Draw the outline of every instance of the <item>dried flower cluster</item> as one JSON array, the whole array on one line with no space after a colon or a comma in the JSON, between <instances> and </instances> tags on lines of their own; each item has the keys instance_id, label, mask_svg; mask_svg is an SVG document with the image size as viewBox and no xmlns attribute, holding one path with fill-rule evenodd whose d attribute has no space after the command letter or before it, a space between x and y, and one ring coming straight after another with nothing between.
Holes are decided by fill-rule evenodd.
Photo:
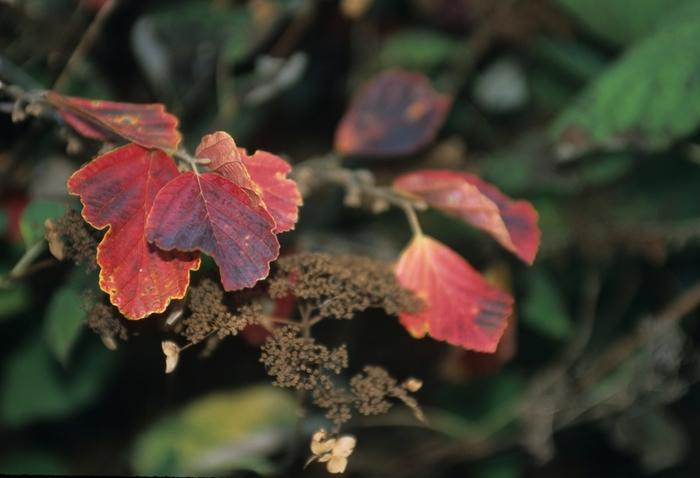
<instances>
[{"instance_id":1,"label":"dried flower cluster","mask_svg":"<svg viewBox=\"0 0 700 478\"><path fill-rule=\"evenodd\" d=\"M54 223L51 223L49 231L53 237L53 243L55 244L60 240L62 255L66 258L73 260L77 265L86 264L88 270L94 270L97 268L96 259L96 253L100 232L88 226L79 213L73 209L68 209L65 214Z\"/></svg>"},{"instance_id":2,"label":"dried flower cluster","mask_svg":"<svg viewBox=\"0 0 700 478\"><path fill-rule=\"evenodd\" d=\"M413 312L419 309L420 303L413 295L399 285L387 264L367 258L353 255L332 255L324 253L302 253L282 258L276 262L277 270L269 282L269 293L272 298L280 298L292 295L307 302L322 317L331 317L349 319L356 313L374 307L384 309L388 314L396 315L402 312Z\"/></svg>"},{"instance_id":3,"label":"dried flower cluster","mask_svg":"<svg viewBox=\"0 0 700 478\"><path fill-rule=\"evenodd\" d=\"M423 384L415 378L409 378L400 385L385 369L375 366L366 366L362 372L354 376L349 382L354 400L354 405L358 412L364 415L373 415L387 413L392 405L388 398L395 398L399 400L412 410L415 416L422 421L426 420L416 400L410 393L418 391Z\"/></svg>"},{"instance_id":4,"label":"dried flower cluster","mask_svg":"<svg viewBox=\"0 0 700 478\"><path fill-rule=\"evenodd\" d=\"M100 301L96 301L91 293L86 292L84 299L84 306L87 313L86 325L101 338L105 346L111 350L116 350L116 339L127 340L128 337L127 330L120 315L112 305Z\"/></svg>"},{"instance_id":5,"label":"dried flower cluster","mask_svg":"<svg viewBox=\"0 0 700 478\"><path fill-rule=\"evenodd\" d=\"M418 419L425 420L416 400L409 394L420 389L420 382L414 378L400 384L383 369L379 367L367 367L360 373L351 378L348 387L337 384L340 375L348 365L348 355L345 346L332 349L318 343L312 338L302 336L302 328L295 326L285 326L271 335L262 347L261 359L269 375L273 377L275 385L296 390L310 391L313 403L326 411L326 418L333 422L337 432L341 425L351 419L353 408L363 415L373 415L385 413L391 408L390 398L397 398L411 408Z\"/></svg>"},{"instance_id":6,"label":"dried flower cluster","mask_svg":"<svg viewBox=\"0 0 700 478\"><path fill-rule=\"evenodd\" d=\"M268 374L274 378L274 385L287 388L310 391L324 385L329 379L330 374L339 375L348 365L348 355L345 346L332 349L318 343L312 338L303 337L301 327L289 325L278 330L267 339L261 348L261 361L265 366Z\"/></svg>"},{"instance_id":7,"label":"dried flower cluster","mask_svg":"<svg viewBox=\"0 0 700 478\"><path fill-rule=\"evenodd\" d=\"M191 314L180 323L179 333L185 337L192 343L198 343L214 333L220 339L228 336L234 336L249 325L260 322L262 315L262 309L259 305L247 303L237 306L234 313L224 301L224 291L219 284L206 278L199 285L192 287L190 291L188 307Z\"/></svg>"}]
</instances>

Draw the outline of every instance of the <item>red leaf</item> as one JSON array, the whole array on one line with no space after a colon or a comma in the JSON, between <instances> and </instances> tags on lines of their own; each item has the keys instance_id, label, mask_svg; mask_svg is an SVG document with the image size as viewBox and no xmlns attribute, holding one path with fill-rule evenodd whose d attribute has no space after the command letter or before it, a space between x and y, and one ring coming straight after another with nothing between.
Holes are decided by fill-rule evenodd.
<instances>
[{"instance_id":1,"label":"red leaf","mask_svg":"<svg viewBox=\"0 0 700 478\"><path fill-rule=\"evenodd\" d=\"M178 122L176 117L166 112L163 104L139 104L87 99L63 96L52 91L46 91L46 100L57 108L63 119L81 134L90 138L103 140L108 136L104 133L111 133L125 138L146 148L153 148L171 152L176 150L181 140L181 136L177 128Z\"/></svg>"},{"instance_id":2,"label":"red leaf","mask_svg":"<svg viewBox=\"0 0 700 478\"><path fill-rule=\"evenodd\" d=\"M347 155L397 155L413 153L431 142L444 122L451 104L450 98L435 91L428 80L424 75L400 70L388 70L368 81L353 99L349 109L345 114L338 127L335 138L335 148L337 152Z\"/></svg>"},{"instance_id":3,"label":"red leaf","mask_svg":"<svg viewBox=\"0 0 700 478\"><path fill-rule=\"evenodd\" d=\"M97 229L109 228L98 247L96 260L100 267L100 288L110 295L110 301L129 319L140 319L152 313L164 311L171 299L184 297L189 283L189 271L198 269L200 261L195 254L176 251L164 251L147 242L144 232L146 217L160 188L179 174L172 160L163 151L149 150L135 144L129 144L98 157L72 175L68 182L69 193L79 196L84 207L82 213L85 220Z\"/></svg>"},{"instance_id":4,"label":"red leaf","mask_svg":"<svg viewBox=\"0 0 700 478\"><path fill-rule=\"evenodd\" d=\"M445 170L422 170L405 174L397 178L393 184L395 188L420 197L433 207L453 216L457 217L489 233L504 247L515 254L526 263L532 264L539 246L541 232L537 224L538 214L532 205L527 201L522 200L514 201L503 194L495 187L468 173Z\"/></svg>"},{"instance_id":5,"label":"red leaf","mask_svg":"<svg viewBox=\"0 0 700 478\"><path fill-rule=\"evenodd\" d=\"M99 141L105 142L110 139L110 135L108 131L100 127L95 123L84 119L80 116L66 110L62 111L58 111L63 120L67 123L81 135L85 137Z\"/></svg>"},{"instance_id":6,"label":"red leaf","mask_svg":"<svg viewBox=\"0 0 700 478\"><path fill-rule=\"evenodd\" d=\"M244 149L237 147L232 137L224 132L216 132L202 138L201 142L196 151L196 157L210 159L209 169L229 179L240 186L254 191L263 203L276 223L275 233L281 233L293 229L298 217L298 207L302 204L301 196L294 181L286 177L291 170L291 165L281 158L271 153L264 151L258 151L250 157Z\"/></svg>"},{"instance_id":7,"label":"red leaf","mask_svg":"<svg viewBox=\"0 0 700 478\"><path fill-rule=\"evenodd\" d=\"M195 156L201 159L209 159L211 162L207 165L208 169L221 175L227 178L239 186L249 189L259 195L259 190L253 181L243 161L244 152L240 151L232 137L226 132L219 131L209 135L205 135L196 149Z\"/></svg>"},{"instance_id":8,"label":"red leaf","mask_svg":"<svg viewBox=\"0 0 700 478\"><path fill-rule=\"evenodd\" d=\"M186 251L200 250L212 257L219 267L223 286L227 290L235 290L252 286L259 280L268 276L271 261L279 256L279 244L273 231L275 227L274 221L264 207L253 199L247 191L226 178L212 173L198 174L187 172L179 175L160 190L148 217L146 231L148 239L161 248L167 250L176 249Z\"/></svg>"},{"instance_id":9,"label":"red leaf","mask_svg":"<svg viewBox=\"0 0 700 478\"><path fill-rule=\"evenodd\" d=\"M298 209L303 202L295 181L287 178L292 169L290 164L283 159L269 152L258 150L251 156L245 155L243 160L252 179L258 185L265 205L275 221L276 225L275 233L282 233L293 229L298 219Z\"/></svg>"},{"instance_id":10,"label":"red leaf","mask_svg":"<svg viewBox=\"0 0 700 478\"><path fill-rule=\"evenodd\" d=\"M494 352L506 327L508 318L512 312L513 299L506 293L491 285L461 257L446 246L427 236L417 236L403 252L395 269L396 277L402 286L412 291L426 303L424 309L416 314L400 314L400 321L414 337L423 337L426 333L435 339L440 340L472 350L484 352Z\"/></svg>"}]
</instances>

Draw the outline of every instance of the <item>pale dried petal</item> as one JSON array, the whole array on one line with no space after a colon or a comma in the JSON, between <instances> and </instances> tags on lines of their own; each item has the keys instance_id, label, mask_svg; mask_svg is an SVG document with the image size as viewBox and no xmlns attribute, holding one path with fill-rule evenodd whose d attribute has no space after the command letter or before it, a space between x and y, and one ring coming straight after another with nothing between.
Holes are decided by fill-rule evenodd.
<instances>
[{"instance_id":1,"label":"pale dried petal","mask_svg":"<svg viewBox=\"0 0 700 478\"><path fill-rule=\"evenodd\" d=\"M327 471L330 473L343 473L347 466L347 458L343 457L333 457L328 461L327 466Z\"/></svg>"},{"instance_id":2,"label":"pale dried petal","mask_svg":"<svg viewBox=\"0 0 700 478\"><path fill-rule=\"evenodd\" d=\"M312 435L312 443L316 443L320 442L325 441L327 437L327 433L324 428L321 428Z\"/></svg>"},{"instance_id":3,"label":"pale dried petal","mask_svg":"<svg viewBox=\"0 0 700 478\"><path fill-rule=\"evenodd\" d=\"M109 335L101 335L100 338L103 344L108 350L112 351L116 351L118 347L116 342L113 336Z\"/></svg>"},{"instance_id":4,"label":"pale dried petal","mask_svg":"<svg viewBox=\"0 0 700 478\"><path fill-rule=\"evenodd\" d=\"M331 452L334 458L337 457L347 457L351 455L356 445L356 438L350 435L346 435L337 439L336 443Z\"/></svg>"},{"instance_id":5,"label":"pale dried petal","mask_svg":"<svg viewBox=\"0 0 700 478\"><path fill-rule=\"evenodd\" d=\"M420 380L416 378L413 377L409 377L403 384L403 388L404 388L410 392L414 393L418 391L422 388L423 382Z\"/></svg>"},{"instance_id":6,"label":"pale dried petal","mask_svg":"<svg viewBox=\"0 0 700 478\"><path fill-rule=\"evenodd\" d=\"M330 452L334 447L336 443L336 439L330 439L325 441L313 442L311 444L311 450L313 454L317 455L321 455Z\"/></svg>"},{"instance_id":7,"label":"pale dried petal","mask_svg":"<svg viewBox=\"0 0 700 478\"><path fill-rule=\"evenodd\" d=\"M311 451L315 455L322 455L331 451L334 446L335 446L336 440L332 438L327 440L327 433L325 429L321 428L312 435L310 446Z\"/></svg>"},{"instance_id":8,"label":"pale dried petal","mask_svg":"<svg viewBox=\"0 0 700 478\"><path fill-rule=\"evenodd\" d=\"M179 346L173 341L162 341L162 349L164 354L166 358L166 363L165 372L166 374L170 373L174 371L178 363L180 350Z\"/></svg>"}]
</instances>

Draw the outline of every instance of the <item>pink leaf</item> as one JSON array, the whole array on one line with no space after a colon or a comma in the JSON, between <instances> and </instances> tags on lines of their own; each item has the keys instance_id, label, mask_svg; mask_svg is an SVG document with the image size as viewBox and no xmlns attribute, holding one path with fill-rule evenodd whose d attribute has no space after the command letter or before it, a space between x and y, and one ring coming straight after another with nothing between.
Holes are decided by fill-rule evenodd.
<instances>
[{"instance_id":1,"label":"pink leaf","mask_svg":"<svg viewBox=\"0 0 700 478\"><path fill-rule=\"evenodd\" d=\"M402 286L412 291L426 303L423 311L413 314L404 313L400 315L401 322L414 337L422 337L427 334L436 339L471 350L483 352L494 352L506 327L508 318L512 312L513 299L510 295L491 285L460 256L443 244L427 236L417 236L403 252L395 269L396 277Z\"/></svg>"},{"instance_id":2,"label":"pink leaf","mask_svg":"<svg viewBox=\"0 0 700 478\"><path fill-rule=\"evenodd\" d=\"M515 201L506 196L495 187L468 173L445 170L421 170L402 175L393 182L394 188L410 193L423 199L434 208L461 219L489 233L504 247L515 254L526 263L532 264L539 246L541 233L537 224L538 214L532 205L527 201L521 200Z\"/></svg>"}]
</instances>

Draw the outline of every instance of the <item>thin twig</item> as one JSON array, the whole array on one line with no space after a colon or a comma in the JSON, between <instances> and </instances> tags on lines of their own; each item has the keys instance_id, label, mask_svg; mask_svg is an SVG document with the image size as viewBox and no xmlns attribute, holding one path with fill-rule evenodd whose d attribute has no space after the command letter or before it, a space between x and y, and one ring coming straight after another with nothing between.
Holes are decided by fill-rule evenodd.
<instances>
[{"instance_id":1,"label":"thin twig","mask_svg":"<svg viewBox=\"0 0 700 478\"><path fill-rule=\"evenodd\" d=\"M635 333L621 338L612 346L594 363L581 380L582 385L586 386L596 382L614 369L637 350L645 345L653 338L651 334L646 333ZM670 325L679 321L700 305L700 280L679 295L668 304L655 316L654 320L657 324Z\"/></svg>"},{"instance_id":2,"label":"thin twig","mask_svg":"<svg viewBox=\"0 0 700 478\"><path fill-rule=\"evenodd\" d=\"M86 30L78 44L54 82L51 89L58 90L62 87L76 67L80 63L99 35L107 19L113 12L118 4L118 0L108 0L99 10Z\"/></svg>"},{"instance_id":3,"label":"thin twig","mask_svg":"<svg viewBox=\"0 0 700 478\"><path fill-rule=\"evenodd\" d=\"M349 207L358 207L362 205L361 197L370 200L374 212L382 212L389 206L398 207L404 212L415 236L422 236L422 231L415 211L427 209L427 205L422 199L402 193L390 187L376 185L373 174L368 170L364 169L354 170L345 168L340 165L340 159L332 153L323 156L311 158L296 165L293 174L302 191L307 194L316 188L324 184L333 184L343 187L347 193L345 203Z\"/></svg>"},{"instance_id":4,"label":"thin twig","mask_svg":"<svg viewBox=\"0 0 700 478\"><path fill-rule=\"evenodd\" d=\"M40 89L41 85L32 77L26 73L20 68L3 56L0 56L0 80L4 79L6 81L22 87L24 90L31 90Z\"/></svg>"}]
</instances>

